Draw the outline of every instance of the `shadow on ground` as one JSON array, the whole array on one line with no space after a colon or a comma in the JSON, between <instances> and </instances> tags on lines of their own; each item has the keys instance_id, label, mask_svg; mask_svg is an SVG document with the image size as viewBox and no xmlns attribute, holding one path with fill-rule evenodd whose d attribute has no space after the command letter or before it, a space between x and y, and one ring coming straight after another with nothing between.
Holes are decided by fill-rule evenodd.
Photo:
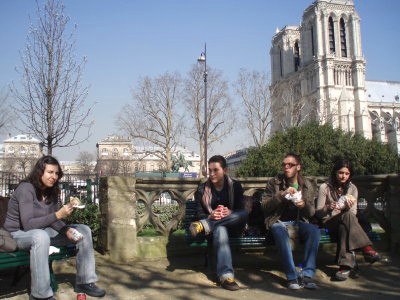
<instances>
[{"instance_id":1,"label":"shadow on ground","mask_svg":"<svg viewBox=\"0 0 400 300\"><path fill-rule=\"evenodd\" d=\"M214 278L204 265L204 257L200 252L187 255L176 256L165 259L121 265L112 264L103 256L97 255L98 274L100 278L99 285L107 290L107 296L103 299L221 299L244 298L253 299L271 297L275 299L367 299L400 299L399 275L400 271L400 257L391 255L389 263L378 263L371 266L363 262L362 257L358 257L360 264L360 272L357 278L351 278L345 282L335 282L330 279L331 275L336 271L336 267L333 263L334 256L331 251L320 251L318 258L318 267L316 278L319 288L314 291L309 290L291 291L286 289L284 276L281 270L280 261L275 248L269 248L266 255L256 253L234 252L234 264L237 279L242 289L236 292L225 291L208 278ZM73 291L75 259L69 259L55 264L55 270L60 287L56 295L57 299L77 299ZM7 298L15 300L27 299L26 288L26 278L15 287L10 287L12 274L12 270L0 272L0 281L1 285L0 298ZM301 253L296 253L297 260L301 259ZM87 299L96 299L88 296Z\"/></svg>"}]
</instances>

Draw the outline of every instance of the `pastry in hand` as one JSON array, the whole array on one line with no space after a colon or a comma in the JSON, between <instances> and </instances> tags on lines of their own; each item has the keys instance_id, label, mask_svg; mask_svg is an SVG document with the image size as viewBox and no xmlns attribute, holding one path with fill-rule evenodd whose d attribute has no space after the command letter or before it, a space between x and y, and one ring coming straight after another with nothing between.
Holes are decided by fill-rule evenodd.
<instances>
[{"instance_id":1,"label":"pastry in hand","mask_svg":"<svg viewBox=\"0 0 400 300\"><path fill-rule=\"evenodd\" d=\"M75 197L70 197L69 202L72 206L72 207L77 208L84 208L85 206L86 205L82 205L81 200L79 198Z\"/></svg>"}]
</instances>

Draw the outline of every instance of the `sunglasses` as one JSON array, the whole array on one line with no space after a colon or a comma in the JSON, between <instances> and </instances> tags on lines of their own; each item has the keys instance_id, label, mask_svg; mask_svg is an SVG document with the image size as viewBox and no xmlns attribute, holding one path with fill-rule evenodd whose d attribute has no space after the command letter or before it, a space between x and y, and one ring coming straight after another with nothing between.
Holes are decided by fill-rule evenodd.
<instances>
[{"instance_id":1,"label":"sunglasses","mask_svg":"<svg viewBox=\"0 0 400 300\"><path fill-rule=\"evenodd\" d=\"M299 164L287 163L283 163L280 165L284 168L288 167L291 168L298 165Z\"/></svg>"}]
</instances>

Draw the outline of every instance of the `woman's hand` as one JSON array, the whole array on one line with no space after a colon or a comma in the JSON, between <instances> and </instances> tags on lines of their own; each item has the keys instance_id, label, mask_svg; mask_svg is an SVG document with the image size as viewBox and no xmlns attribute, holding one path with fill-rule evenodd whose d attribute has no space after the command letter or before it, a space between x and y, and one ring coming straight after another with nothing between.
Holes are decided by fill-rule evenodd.
<instances>
[{"instance_id":1,"label":"woman's hand","mask_svg":"<svg viewBox=\"0 0 400 300\"><path fill-rule=\"evenodd\" d=\"M337 203L335 202L331 202L328 206L329 209L332 210L338 209Z\"/></svg>"},{"instance_id":2,"label":"woman's hand","mask_svg":"<svg viewBox=\"0 0 400 300\"><path fill-rule=\"evenodd\" d=\"M349 209L355 204L355 200L352 198L346 197L346 199L344 203L345 203L345 206Z\"/></svg>"},{"instance_id":3,"label":"woman's hand","mask_svg":"<svg viewBox=\"0 0 400 300\"><path fill-rule=\"evenodd\" d=\"M222 218L229 216L232 212L228 207L223 207L222 212Z\"/></svg>"},{"instance_id":4,"label":"woman's hand","mask_svg":"<svg viewBox=\"0 0 400 300\"><path fill-rule=\"evenodd\" d=\"M67 233L65 233L67 237L71 242L76 243L83 238L82 237L82 236L78 238L78 240L75 239L73 235L73 231L77 229L71 228L70 228L65 232Z\"/></svg>"},{"instance_id":5,"label":"woman's hand","mask_svg":"<svg viewBox=\"0 0 400 300\"><path fill-rule=\"evenodd\" d=\"M72 211L73 213L73 209L72 205L64 205L63 207L59 209L56 213L56 216L58 220L66 218L71 215Z\"/></svg>"},{"instance_id":6,"label":"woman's hand","mask_svg":"<svg viewBox=\"0 0 400 300\"><path fill-rule=\"evenodd\" d=\"M210 219L214 220L218 220L222 218L222 213L221 209L217 208L217 209L211 211L211 214L209 216Z\"/></svg>"}]
</instances>

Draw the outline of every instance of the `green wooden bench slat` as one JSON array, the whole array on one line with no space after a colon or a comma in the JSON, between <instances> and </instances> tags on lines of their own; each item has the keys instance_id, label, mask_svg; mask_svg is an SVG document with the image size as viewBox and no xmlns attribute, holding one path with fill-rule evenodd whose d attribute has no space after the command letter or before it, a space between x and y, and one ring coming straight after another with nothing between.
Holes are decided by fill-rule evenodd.
<instances>
[{"instance_id":1,"label":"green wooden bench slat","mask_svg":"<svg viewBox=\"0 0 400 300\"><path fill-rule=\"evenodd\" d=\"M197 205L195 201L186 201L186 213L185 218L183 222L185 230L185 240L188 245L192 247L207 247L208 243L207 239L203 237L199 237L193 238L192 237L188 229L191 223L197 220L197 211L196 209ZM273 245L273 240L268 238L264 236L242 236L240 237L230 237L230 244L235 246L254 247ZM322 227L321 232L320 244L335 243L336 241L335 237L330 235ZM382 233L374 232L369 232L367 233L371 241L377 241L381 240Z\"/></svg>"},{"instance_id":2,"label":"green wooden bench slat","mask_svg":"<svg viewBox=\"0 0 400 300\"><path fill-rule=\"evenodd\" d=\"M28 265L29 267L30 261L30 253L27 251L15 251L17 252L5 253L0 253L0 269L3 269ZM76 255L76 250L75 246L71 247L60 247L60 252L53 254L49 256L49 262L66 258L71 257ZM58 290L58 285L55 279L55 277L50 268L51 286L54 292Z\"/></svg>"}]
</instances>

